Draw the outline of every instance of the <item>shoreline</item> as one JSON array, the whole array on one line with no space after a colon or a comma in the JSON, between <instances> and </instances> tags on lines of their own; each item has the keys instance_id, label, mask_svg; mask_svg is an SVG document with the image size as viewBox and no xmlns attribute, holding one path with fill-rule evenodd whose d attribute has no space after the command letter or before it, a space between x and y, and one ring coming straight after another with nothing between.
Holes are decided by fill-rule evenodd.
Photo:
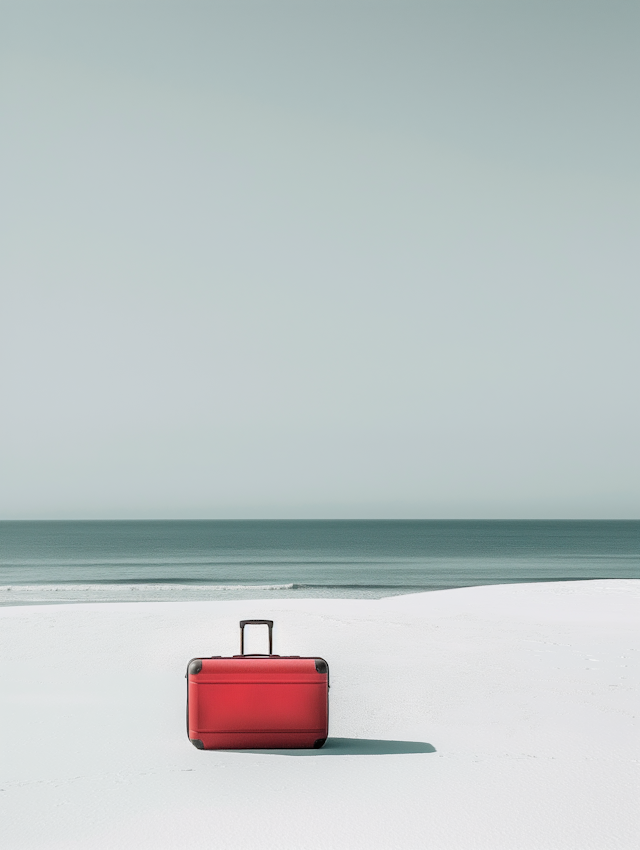
<instances>
[{"instance_id":1,"label":"shoreline","mask_svg":"<svg viewBox=\"0 0 640 850\"><path fill-rule=\"evenodd\" d=\"M556 578L552 579L469 582L455 585L445 584L404 586L382 585L318 585L299 583L243 584L221 584L213 582L184 582L108 581L43 583L19 583L0 585L0 608L35 605L132 602L235 601L293 599L300 601L307 599L354 599L373 600L474 587L489 587L603 581L627 581L626 577L618 579L586 578Z\"/></svg>"}]
</instances>

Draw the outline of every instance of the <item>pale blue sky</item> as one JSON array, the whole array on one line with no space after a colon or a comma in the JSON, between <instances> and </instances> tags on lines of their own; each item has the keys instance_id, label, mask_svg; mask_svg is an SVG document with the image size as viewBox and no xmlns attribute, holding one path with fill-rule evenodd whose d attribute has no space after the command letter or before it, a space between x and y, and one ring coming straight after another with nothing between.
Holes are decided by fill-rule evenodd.
<instances>
[{"instance_id":1,"label":"pale blue sky","mask_svg":"<svg viewBox=\"0 0 640 850\"><path fill-rule=\"evenodd\" d=\"M632 2L190 2L0 2L0 145L2 240L0 247L0 518L285 517L638 517L640 510L639 294L640 6Z\"/></svg>"}]
</instances>

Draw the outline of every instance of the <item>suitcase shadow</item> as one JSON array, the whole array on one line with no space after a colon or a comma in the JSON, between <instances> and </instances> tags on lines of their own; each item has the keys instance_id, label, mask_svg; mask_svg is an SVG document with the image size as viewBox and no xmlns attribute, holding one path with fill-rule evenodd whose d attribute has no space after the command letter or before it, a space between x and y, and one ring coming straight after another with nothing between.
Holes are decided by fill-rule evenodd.
<instances>
[{"instance_id":1,"label":"suitcase shadow","mask_svg":"<svg viewBox=\"0 0 640 850\"><path fill-rule=\"evenodd\" d=\"M429 743L423 742L349 738L333 738L329 737L321 749L270 749L239 750L235 752L306 757L357 755L388 755L426 753L436 753L435 747Z\"/></svg>"}]
</instances>

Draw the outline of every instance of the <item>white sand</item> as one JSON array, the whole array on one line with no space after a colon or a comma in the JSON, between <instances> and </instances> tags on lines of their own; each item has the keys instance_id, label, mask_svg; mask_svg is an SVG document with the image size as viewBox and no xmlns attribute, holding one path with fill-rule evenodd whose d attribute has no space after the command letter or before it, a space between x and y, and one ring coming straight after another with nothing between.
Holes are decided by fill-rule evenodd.
<instances>
[{"instance_id":1,"label":"white sand","mask_svg":"<svg viewBox=\"0 0 640 850\"><path fill-rule=\"evenodd\" d=\"M0 842L3 848L337 848L576 848L636 848L640 846L639 725L640 581L621 580L470 588L374 601L308 600L57 605L0 609ZM239 618L273 617L276 653L325 656L331 667L330 737L327 749L296 754L198 751L185 738L185 668L190 656L237 653Z\"/></svg>"}]
</instances>

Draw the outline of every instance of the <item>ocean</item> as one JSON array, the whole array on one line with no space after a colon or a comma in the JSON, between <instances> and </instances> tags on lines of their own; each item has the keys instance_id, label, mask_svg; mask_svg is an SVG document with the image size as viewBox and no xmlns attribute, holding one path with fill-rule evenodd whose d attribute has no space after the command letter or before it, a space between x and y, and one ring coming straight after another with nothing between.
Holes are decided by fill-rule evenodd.
<instances>
[{"instance_id":1,"label":"ocean","mask_svg":"<svg viewBox=\"0 0 640 850\"><path fill-rule=\"evenodd\" d=\"M58 602L184 600L295 597L345 597L370 598L465 586L505 583L608 578L640 578L640 521L313 521L94 521L0 522L0 605L38 604Z\"/></svg>"}]
</instances>

